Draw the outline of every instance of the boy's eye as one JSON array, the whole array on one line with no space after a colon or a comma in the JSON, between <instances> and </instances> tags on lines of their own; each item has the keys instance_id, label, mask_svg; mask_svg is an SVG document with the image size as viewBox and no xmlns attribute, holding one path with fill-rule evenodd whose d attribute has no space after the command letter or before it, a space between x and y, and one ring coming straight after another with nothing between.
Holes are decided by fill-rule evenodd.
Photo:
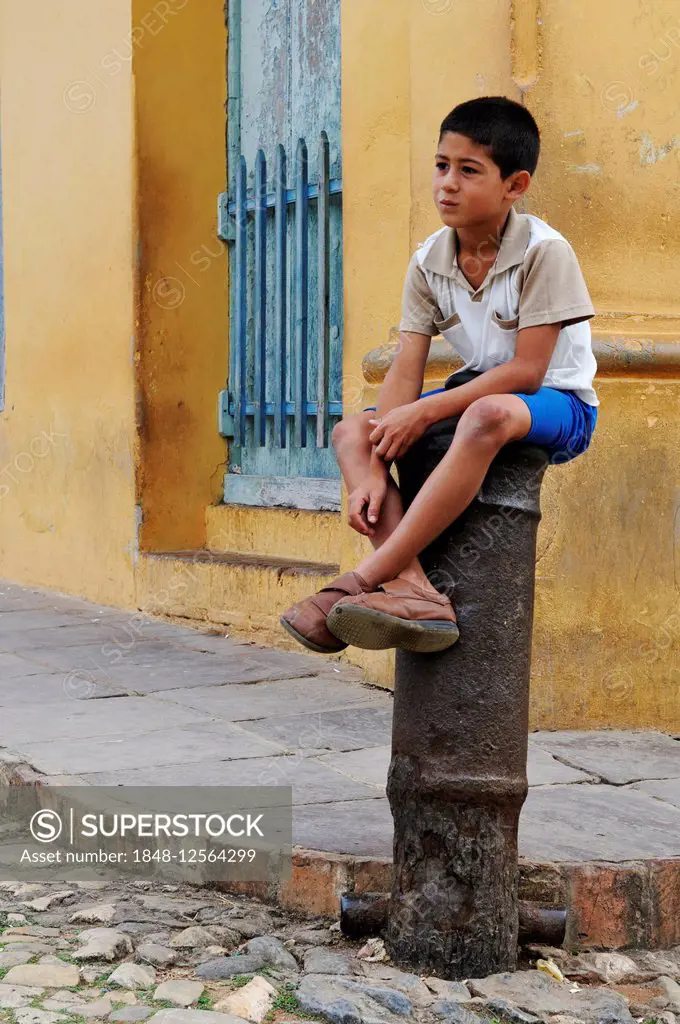
<instances>
[{"instance_id":1,"label":"boy's eye","mask_svg":"<svg viewBox=\"0 0 680 1024\"><path fill-rule=\"evenodd\" d=\"M469 166L463 166L462 169L465 173L475 174L479 173L477 169L473 167Z\"/></svg>"},{"instance_id":2,"label":"boy's eye","mask_svg":"<svg viewBox=\"0 0 680 1024\"><path fill-rule=\"evenodd\" d=\"M441 171L446 171L448 167L448 164L444 162L440 161L435 163L436 168Z\"/></svg>"}]
</instances>

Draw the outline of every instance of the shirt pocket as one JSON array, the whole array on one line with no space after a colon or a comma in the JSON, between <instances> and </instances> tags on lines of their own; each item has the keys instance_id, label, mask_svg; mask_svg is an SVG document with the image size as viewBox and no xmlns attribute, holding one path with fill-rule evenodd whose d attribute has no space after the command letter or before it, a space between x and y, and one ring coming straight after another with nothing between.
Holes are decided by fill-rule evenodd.
<instances>
[{"instance_id":1,"label":"shirt pocket","mask_svg":"<svg viewBox=\"0 0 680 1024\"><path fill-rule=\"evenodd\" d=\"M508 319L502 318L498 312L494 311L492 313L492 322L503 331L514 332L516 333L519 325L519 316Z\"/></svg>"},{"instance_id":2,"label":"shirt pocket","mask_svg":"<svg viewBox=\"0 0 680 1024\"><path fill-rule=\"evenodd\" d=\"M485 347L485 354L484 361L486 369L505 363L514 357L515 351L519 317L504 319L494 310L491 316L488 328L487 343Z\"/></svg>"},{"instance_id":3,"label":"shirt pocket","mask_svg":"<svg viewBox=\"0 0 680 1024\"><path fill-rule=\"evenodd\" d=\"M474 349L469 340L459 315L455 312L447 317L434 320L435 326L444 339L465 364L469 363L474 357Z\"/></svg>"},{"instance_id":4,"label":"shirt pocket","mask_svg":"<svg viewBox=\"0 0 680 1024\"><path fill-rule=\"evenodd\" d=\"M434 320L434 325L441 335L445 331L452 329L460 324L461 322L460 316L454 311L451 315L445 318L439 319L435 317Z\"/></svg>"}]
</instances>

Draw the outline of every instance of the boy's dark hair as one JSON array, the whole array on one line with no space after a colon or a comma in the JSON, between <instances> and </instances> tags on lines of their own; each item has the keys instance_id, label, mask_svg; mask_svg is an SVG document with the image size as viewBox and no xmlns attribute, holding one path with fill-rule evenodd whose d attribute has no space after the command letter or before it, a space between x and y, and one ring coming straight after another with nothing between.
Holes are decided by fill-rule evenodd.
<instances>
[{"instance_id":1,"label":"boy's dark hair","mask_svg":"<svg viewBox=\"0 0 680 1024\"><path fill-rule=\"evenodd\" d=\"M537 124L529 111L518 103L504 96L476 98L459 104L447 116L441 124L440 139L446 132L453 132L467 137L477 144L488 148L489 155L499 168L503 180L518 170L525 170L533 175L538 162L540 147L540 134Z\"/></svg>"}]
</instances>

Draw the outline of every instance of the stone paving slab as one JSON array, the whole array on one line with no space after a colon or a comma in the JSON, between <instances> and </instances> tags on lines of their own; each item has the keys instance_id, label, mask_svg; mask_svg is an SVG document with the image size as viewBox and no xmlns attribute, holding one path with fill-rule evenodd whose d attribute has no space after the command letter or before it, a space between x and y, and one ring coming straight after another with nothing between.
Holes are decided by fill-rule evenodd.
<instances>
[{"instance_id":1,"label":"stone paving slab","mask_svg":"<svg viewBox=\"0 0 680 1024\"><path fill-rule=\"evenodd\" d=\"M240 649L221 656L151 639L135 645L129 652L112 645L103 644L30 651L30 660L39 666L35 671L43 671L48 668L66 673L86 672L97 678L117 683L136 693L149 693L187 687L251 682L288 677L292 672L298 675L312 674L313 668L300 671L280 660L282 652L259 652L252 656Z\"/></svg>"},{"instance_id":2,"label":"stone paving slab","mask_svg":"<svg viewBox=\"0 0 680 1024\"><path fill-rule=\"evenodd\" d=\"M49 668L34 663L10 653L0 652L0 679L4 682L12 680L16 680L20 682L27 677L34 675L44 675L50 672Z\"/></svg>"},{"instance_id":3,"label":"stone paving slab","mask_svg":"<svg viewBox=\"0 0 680 1024\"><path fill-rule=\"evenodd\" d=\"M680 813L678 809L632 791L614 790L607 786L567 786L531 788L520 818L519 833L520 856L534 863L564 863L584 861L622 862L639 859L661 858L678 856L680 844ZM335 853L388 857L392 856L392 819L387 798L359 806L352 801L300 806L294 810L294 840L300 845Z\"/></svg>"},{"instance_id":4,"label":"stone paving slab","mask_svg":"<svg viewBox=\"0 0 680 1024\"><path fill-rule=\"evenodd\" d=\"M87 701L67 699L38 707L5 708L0 716L0 744L4 746L45 741L74 740L123 734L130 736L160 730L165 731L192 723L211 724L211 717L201 712L142 697L124 697L107 701Z\"/></svg>"},{"instance_id":5,"label":"stone paving slab","mask_svg":"<svg viewBox=\"0 0 680 1024\"><path fill-rule=\"evenodd\" d=\"M620 862L640 859L674 857L680 855L680 809L629 788L619 788L606 785L560 785L531 788L520 818L519 838L521 854L529 860L547 862L586 861L607 861Z\"/></svg>"},{"instance_id":6,"label":"stone paving slab","mask_svg":"<svg viewBox=\"0 0 680 1024\"><path fill-rule=\"evenodd\" d=\"M598 776L604 781L619 785L646 779L660 779L680 776L680 742L662 733L650 731L600 731L594 732L574 731L536 733L533 741L575 768L586 770Z\"/></svg>"},{"instance_id":7,"label":"stone paving slab","mask_svg":"<svg viewBox=\"0 0 680 1024\"><path fill-rule=\"evenodd\" d=\"M388 800L384 797L359 802L348 800L329 803L300 805L293 808L293 842L303 848L358 856L391 858L393 854L393 822Z\"/></svg>"},{"instance_id":8,"label":"stone paving slab","mask_svg":"<svg viewBox=\"0 0 680 1024\"><path fill-rule=\"evenodd\" d=\"M247 723L248 731L289 748L314 753L329 750L353 750L383 744L391 738L392 707L370 707L342 708L334 711L322 711L301 715L280 716L255 720Z\"/></svg>"},{"instance_id":9,"label":"stone paving slab","mask_svg":"<svg viewBox=\"0 0 680 1024\"><path fill-rule=\"evenodd\" d=\"M5 649L15 649L17 639L21 639L21 647L40 642L41 634L48 629L53 638L58 630L90 627L101 630L103 623L93 610L88 615L80 610L60 611L47 608L38 610L26 609L0 613L0 648ZM121 623L126 620L121 615Z\"/></svg>"},{"instance_id":10,"label":"stone paving slab","mask_svg":"<svg viewBox=\"0 0 680 1024\"><path fill-rule=\"evenodd\" d=\"M320 755L316 760L323 764L333 768L347 777L372 785L381 787L384 794L391 757L391 742L379 746L343 752Z\"/></svg>"},{"instance_id":11,"label":"stone paving slab","mask_svg":"<svg viewBox=\"0 0 680 1024\"><path fill-rule=\"evenodd\" d=\"M381 784L371 785L340 773L313 758L281 755L274 757L255 757L247 760L219 761L203 761L190 764L93 773L81 776L88 784L106 786L143 786L147 785L168 786L293 786L293 804L321 803L342 800L361 800L384 796L386 773Z\"/></svg>"},{"instance_id":12,"label":"stone paving slab","mask_svg":"<svg viewBox=\"0 0 680 1024\"><path fill-rule=\"evenodd\" d=\"M255 737L228 723L218 723L210 727L202 726L162 729L153 731L75 739L68 738L37 743L22 742L20 747L28 762L38 771L48 775L61 774L79 775L99 771L111 771L167 765L183 765L208 759L220 760L258 757L283 753L284 748ZM14 741L11 746L16 749L18 744Z\"/></svg>"},{"instance_id":13,"label":"stone paving slab","mask_svg":"<svg viewBox=\"0 0 680 1024\"><path fill-rule=\"evenodd\" d=\"M23 628L14 621L21 613L9 613L0 619L0 648L17 652L57 648L79 647L95 645L106 652L111 648L118 648L122 657L136 647L151 640L166 640L170 642L181 642L181 638L175 634L175 628L153 623L149 626L137 624L131 620L112 621L81 621L81 617L73 614L65 615L70 621L41 628L37 625ZM46 618L49 613L36 613Z\"/></svg>"},{"instance_id":14,"label":"stone paving slab","mask_svg":"<svg viewBox=\"0 0 680 1024\"><path fill-rule=\"evenodd\" d=\"M127 688L99 680L93 680L88 674L84 674L42 673L7 680L0 677L0 708L17 708L23 706L35 708L68 700L84 701L129 695Z\"/></svg>"},{"instance_id":15,"label":"stone paving slab","mask_svg":"<svg viewBox=\"0 0 680 1024\"><path fill-rule=\"evenodd\" d=\"M318 760L325 764L333 767L350 777L374 785L385 787L391 756L391 743L380 746L318 756ZM529 786L539 786L556 784L595 781L594 777L563 765L545 751L530 742L528 749L527 772Z\"/></svg>"},{"instance_id":16,"label":"stone paving slab","mask_svg":"<svg viewBox=\"0 0 680 1024\"><path fill-rule=\"evenodd\" d=\"M665 802L680 808L680 777L658 781L644 781L633 784L630 788L634 790L638 790Z\"/></svg>"},{"instance_id":17,"label":"stone paving slab","mask_svg":"<svg viewBox=\"0 0 680 1024\"><path fill-rule=\"evenodd\" d=\"M93 773L82 776L89 785L291 785L294 789L294 803L308 804L349 799L369 797L384 796L391 753L391 744L338 753L318 755L297 749L293 756L253 758L241 763L237 761L201 761L194 764ZM585 772L575 772L556 761L551 765L545 752L529 744L527 770L529 786L534 786L589 779ZM352 781L357 783L356 791L352 791Z\"/></svg>"},{"instance_id":18,"label":"stone paving slab","mask_svg":"<svg viewBox=\"0 0 680 1024\"><path fill-rule=\"evenodd\" d=\"M584 771L576 769L562 763L536 743L530 738L528 748L527 775L530 787L565 783L594 782L596 777Z\"/></svg>"},{"instance_id":19,"label":"stone paving slab","mask_svg":"<svg viewBox=\"0 0 680 1024\"><path fill-rule=\"evenodd\" d=\"M201 687L174 690L158 695L158 699L192 708L228 721L243 721L330 710L345 707L357 707L367 705L392 708L392 697L384 691L345 682L342 677L325 673L313 679L295 679L239 685Z\"/></svg>"}]
</instances>

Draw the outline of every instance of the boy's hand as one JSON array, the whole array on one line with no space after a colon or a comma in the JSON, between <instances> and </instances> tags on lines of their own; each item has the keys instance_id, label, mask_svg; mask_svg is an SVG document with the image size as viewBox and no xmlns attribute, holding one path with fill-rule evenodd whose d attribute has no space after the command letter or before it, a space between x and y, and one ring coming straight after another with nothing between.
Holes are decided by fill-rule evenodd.
<instances>
[{"instance_id":1,"label":"boy's hand","mask_svg":"<svg viewBox=\"0 0 680 1024\"><path fill-rule=\"evenodd\" d=\"M380 474L371 474L349 495L348 504L348 521L350 526L359 533L369 537L375 534L374 524L379 519L380 511L388 488L388 473Z\"/></svg>"},{"instance_id":2,"label":"boy's hand","mask_svg":"<svg viewBox=\"0 0 680 1024\"><path fill-rule=\"evenodd\" d=\"M375 452L388 463L400 457L422 436L429 425L421 401L417 401L393 408L380 419L372 419L368 421L374 428L369 437L370 443L375 446Z\"/></svg>"}]
</instances>

